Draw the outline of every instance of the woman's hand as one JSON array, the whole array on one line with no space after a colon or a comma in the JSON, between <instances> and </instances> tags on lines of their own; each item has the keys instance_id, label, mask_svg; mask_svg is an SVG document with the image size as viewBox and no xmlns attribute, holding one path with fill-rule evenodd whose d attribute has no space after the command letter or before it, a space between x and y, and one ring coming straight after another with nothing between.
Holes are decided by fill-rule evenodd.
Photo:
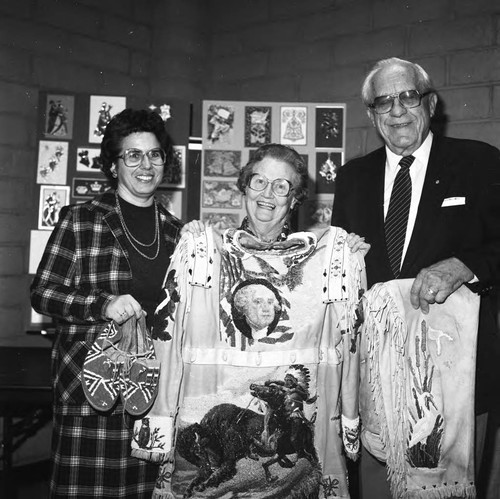
<instances>
[{"instance_id":1,"label":"woman's hand","mask_svg":"<svg viewBox=\"0 0 500 499\"><path fill-rule=\"evenodd\" d=\"M136 316L136 319L140 319L144 312L141 306L134 297L128 294L126 295L120 295L114 296L108 304L105 310L105 314L106 318L114 320L116 323L121 324L134 315Z\"/></svg>"},{"instance_id":2,"label":"woman's hand","mask_svg":"<svg viewBox=\"0 0 500 499\"><path fill-rule=\"evenodd\" d=\"M180 234L181 236L185 234L186 232L190 232L192 234L196 237L200 235L201 233L205 231L205 224L200 220L192 220L184 225L181 230Z\"/></svg>"},{"instance_id":3,"label":"woman's hand","mask_svg":"<svg viewBox=\"0 0 500 499\"><path fill-rule=\"evenodd\" d=\"M365 242L365 238L361 237L354 233L350 233L347 237L347 243L352 253L359 251L361 252L363 256L367 256L366 255L371 247L371 245Z\"/></svg>"}]
</instances>

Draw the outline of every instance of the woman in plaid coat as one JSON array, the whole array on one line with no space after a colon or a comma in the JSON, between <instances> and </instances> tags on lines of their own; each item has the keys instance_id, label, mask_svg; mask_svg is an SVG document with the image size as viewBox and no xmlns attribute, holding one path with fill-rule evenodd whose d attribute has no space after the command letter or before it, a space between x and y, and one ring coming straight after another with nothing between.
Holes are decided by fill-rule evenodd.
<instances>
[{"instance_id":1,"label":"woman in plaid coat","mask_svg":"<svg viewBox=\"0 0 500 499\"><path fill-rule=\"evenodd\" d=\"M172 146L160 115L149 111L127 109L114 117L107 126L101 147L102 169L115 189L85 203L64 208L49 240L31 288L31 302L36 311L55 318L57 326L52 358L54 397L54 419L52 449L51 497L71 498L122 497L150 497L158 470L155 465L129 457L134 418L126 414L120 401L107 412L98 412L87 401L81 382L82 369L87 353L103 328L112 319L120 325L134 315L138 318L146 313L146 320L152 318L165 271L180 234L182 223L155 201L154 194L163 177L171 156Z\"/></svg>"}]
</instances>

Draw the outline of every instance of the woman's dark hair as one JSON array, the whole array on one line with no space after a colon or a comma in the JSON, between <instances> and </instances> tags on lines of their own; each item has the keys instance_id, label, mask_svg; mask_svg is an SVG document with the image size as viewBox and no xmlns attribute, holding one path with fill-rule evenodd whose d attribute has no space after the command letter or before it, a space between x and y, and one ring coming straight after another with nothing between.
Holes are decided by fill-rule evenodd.
<instances>
[{"instance_id":1,"label":"woman's dark hair","mask_svg":"<svg viewBox=\"0 0 500 499\"><path fill-rule=\"evenodd\" d=\"M301 205L307 196L308 190L308 168L302 156L294 148L279 144L269 144L260 147L253 153L248 163L241 169L237 183L239 190L244 194L253 173L253 166L267 157L284 162L291 166L294 170L296 174L296 180L294 183L294 188L293 195L297 201L296 206Z\"/></svg>"},{"instance_id":2,"label":"woman's dark hair","mask_svg":"<svg viewBox=\"0 0 500 499\"><path fill-rule=\"evenodd\" d=\"M127 108L114 116L106 126L101 145L101 168L106 177L109 179L113 188L117 188L117 179L113 177L111 170L112 166L121 152L122 142L124 138L133 133L142 132L149 132L155 135L161 147L166 152L166 158L165 169L171 167L173 160L173 154L172 141L165 128L165 124L160 115L155 112L147 110L138 110Z\"/></svg>"}]
</instances>

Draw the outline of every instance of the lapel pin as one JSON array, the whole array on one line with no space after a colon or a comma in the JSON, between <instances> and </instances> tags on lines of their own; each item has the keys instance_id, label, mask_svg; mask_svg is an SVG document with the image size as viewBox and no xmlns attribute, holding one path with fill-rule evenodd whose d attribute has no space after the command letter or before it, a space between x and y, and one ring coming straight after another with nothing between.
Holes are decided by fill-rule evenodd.
<instances>
[{"instance_id":1,"label":"lapel pin","mask_svg":"<svg viewBox=\"0 0 500 499\"><path fill-rule=\"evenodd\" d=\"M435 182L435 184L439 184L440 182L440 181L438 178Z\"/></svg>"}]
</instances>

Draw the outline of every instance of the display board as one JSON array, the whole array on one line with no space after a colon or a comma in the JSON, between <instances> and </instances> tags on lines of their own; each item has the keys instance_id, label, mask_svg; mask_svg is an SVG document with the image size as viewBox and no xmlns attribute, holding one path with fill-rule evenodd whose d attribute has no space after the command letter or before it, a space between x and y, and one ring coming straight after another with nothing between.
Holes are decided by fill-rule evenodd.
<instances>
[{"instance_id":1,"label":"display board","mask_svg":"<svg viewBox=\"0 0 500 499\"><path fill-rule=\"evenodd\" d=\"M181 220L185 214L187 202L185 194L188 184L186 172L191 112L190 104L182 100L166 99L155 102L136 97L108 95L70 94L52 91L41 91L39 95L38 136L38 150L34 177L38 210L32 224L30 239L29 274L35 273L50 234L58 220L61 209L66 205L84 202L110 189L110 184L100 169L100 146L106 125L113 116L127 107L153 110L161 116L174 143L174 165L167 170L164 181L157 190L157 198L171 212ZM27 329L36 329L53 321L31 309Z\"/></svg>"},{"instance_id":2,"label":"display board","mask_svg":"<svg viewBox=\"0 0 500 499\"><path fill-rule=\"evenodd\" d=\"M333 184L337 170L344 163L345 141L346 104L333 103L312 103L220 101L205 100L203 104L202 143L202 163L200 197L200 209L201 219L220 228L238 227L244 216L241 194L235 184L241 167L247 163L255 149L264 144L278 143L290 146L303 156L309 171L309 198L299 210L296 229L304 230L314 225L325 225L330 223L333 194Z\"/></svg>"}]
</instances>

